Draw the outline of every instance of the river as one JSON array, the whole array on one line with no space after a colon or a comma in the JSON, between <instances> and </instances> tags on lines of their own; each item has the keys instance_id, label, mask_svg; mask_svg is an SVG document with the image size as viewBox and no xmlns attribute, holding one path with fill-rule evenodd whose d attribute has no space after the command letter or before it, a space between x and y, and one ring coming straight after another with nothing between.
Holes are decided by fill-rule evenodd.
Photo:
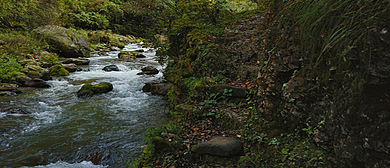
<instances>
[{"instance_id":1,"label":"river","mask_svg":"<svg viewBox=\"0 0 390 168\"><path fill-rule=\"evenodd\" d=\"M81 67L83 71L74 72L68 76L47 81L53 87L46 89L32 89L16 96L6 97L0 97L0 108L13 107L21 107L30 110L33 114L23 115L11 115L0 112L0 123L6 130L0 137L0 167L116 167L126 167L126 163L133 157L137 157L136 153L142 150L143 136L147 129L163 124L166 120L164 113L164 100L160 97L141 92L144 83L162 79L162 73L152 76L146 75L137 75L144 66L152 65L161 71L162 67L155 60L155 52L153 48L143 47L137 44L128 44L123 50L129 51L139 49L144 49L146 58L142 58L135 62L124 62L117 59L118 51L109 52L107 56L90 57L90 65ZM114 89L110 92L98 95L85 99L77 98L76 93L85 82L109 82L113 84ZM93 153L103 156L100 165L93 165L86 157ZM117 65L121 71L104 72L102 68L108 65Z\"/></svg>"}]
</instances>

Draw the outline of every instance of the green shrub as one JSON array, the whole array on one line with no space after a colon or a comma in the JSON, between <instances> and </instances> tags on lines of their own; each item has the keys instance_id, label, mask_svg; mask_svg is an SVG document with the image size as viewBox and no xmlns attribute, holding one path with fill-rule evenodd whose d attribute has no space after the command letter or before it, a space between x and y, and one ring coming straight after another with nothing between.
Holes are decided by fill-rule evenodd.
<instances>
[{"instance_id":1,"label":"green shrub","mask_svg":"<svg viewBox=\"0 0 390 168\"><path fill-rule=\"evenodd\" d=\"M3 54L0 58L0 81L3 80L13 80L11 79L19 75L20 75L20 71L24 68L19 64L15 58L8 58L4 56L7 54Z\"/></svg>"}]
</instances>

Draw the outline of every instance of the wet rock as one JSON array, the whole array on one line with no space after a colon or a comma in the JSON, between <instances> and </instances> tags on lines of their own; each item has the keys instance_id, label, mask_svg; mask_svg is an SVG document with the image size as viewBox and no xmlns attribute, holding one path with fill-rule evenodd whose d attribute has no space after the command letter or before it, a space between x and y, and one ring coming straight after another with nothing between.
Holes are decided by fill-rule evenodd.
<instances>
[{"instance_id":1,"label":"wet rock","mask_svg":"<svg viewBox=\"0 0 390 168\"><path fill-rule=\"evenodd\" d=\"M49 47L50 51L57 53L59 56L64 57L70 58L85 57L89 57L90 55L90 50L88 42L80 35L75 33L72 31L63 27L48 25L47 25L33 30L32 33L35 37L39 39L44 40L49 44Z\"/></svg>"},{"instance_id":2,"label":"wet rock","mask_svg":"<svg viewBox=\"0 0 390 168\"><path fill-rule=\"evenodd\" d=\"M217 137L213 138L209 141L195 145L192 149L192 151L198 154L203 155L207 154L208 155L212 155L225 157L234 156L238 156L243 154L243 145L238 139L229 137Z\"/></svg>"},{"instance_id":3,"label":"wet rock","mask_svg":"<svg viewBox=\"0 0 390 168\"><path fill-rule=\"evenodd\" d=\"M19 86L15 84L0 84L0 91L10 91L17 90Z\"/></svg>"},{"instance_id":4,"label":"wet rock","mask_svg":"<svg viewBox=\"0 0 390 168\"><path fill-rule=\"evenodd\" d=\"M69 71L65 69L65 68L62 64L58 64L53 66L49 69L51 75L54 76L58 76L56 77L63 76L67 76L69 75Z\"/></svg>"},{"instance_id":5,"label":"wet rock","mask_svg":"<svg viewBox=\"0 0 390 168\"><path fill-rule=\"evenodd\" d=\"M39 78L35 78L25 82L24 85L25 86L29 87L42 88L47 88L51 87L50 85L43 80Z\"/></svg>"},{"instance_id":6,"label":"wet rock","mask_svg":"<svg viewBox=\"0 0 390 168\"><path fill-rule=\"evenodd\" d=\"M67 70L70 72L74 72L78 70L77 65L73 63L69 63L71 64L62 64L65 68Z\"/></svg>"},{"instance_id":7,"label":"wet rock","mask_svg":"<svg viewBox=\"0 0 390 168\"><path fill-rule=\"evenodd\" d=\"M152 94L159 95L163 96L167 94L167 93L171 87L172 85L168 83L147 83L143 86L142 91L145 92L151 92Z\"/></svg>"},{"instance_id":8,"label":"wet rock","mask_svg":"<svg viewBox=\"0 0 390 168\"><path fill-rule=\"evenodd\" d=\"M151 66L146 66L148 67L145 67L141 69L143 71L137 74L138 75L145 75L143 74L149 75L158 74L159 72L156 68Z\"/></svg>"},{"instance_id":9,"label":"wet rock","mask_svg":"<svg viewBox=\"0 0 390 168\"><path fill-rule=\"evenodd\" d=\"M80 65L89 65L90 61L89 59L83 58L68 58L62 61L61 62L61 63L66 64L75 63L73 64Z\"/></svg>"},{"instance_id":10,"label":"wet rock","mask_svg":"<svg viewBox=\"0 0 390 168\"><path fill-rule=\"evenodd\" d=\"M146 58L146 56L140 53L139 53L134 56L137 58Z\"/></svg>"},{"instance_id":11,"label":"wet rock","mask_svg":"<svg viewBox=\"0 0 390 168\"><path fill-rule=\"evenodd\" d=\"M2 112L4 112L8 114L29 114L33 113L29 110L25 108L14 107L10 107L10 108L3 109Z\"/></svg>"},{"instance_id":12,"label":"wet rock","mask_svg":"<svg viewBox=\"0 0 390 168\"><path fill-rule=\"evenodd\" d=\"M111 65L104 67L102 70L109 72L110 71L120 71L120 69L115 65Z\"/></svg>"},{"instance_id":13,"label":"wet rock","mask_svg":"<svg viewBox=\"0 0 390 168\"><path fill-rule=\"evenodd\" d=\"M122 52L118 53L118 58L123 60L130 61L134 61L136 58L137 52L131 51L120 51Z\"/></svg>"},{"instance_id":14,"label":"wet rock","mask_svg":"<svg viewBox=\"0 0 390 168\"><path fill-rule=\"evenodd\" d=\"M7 91L0 91L0 96L14 96L17 94L15 92Z\"/></svg>"},{"instance_id":15,"label":"wet rock","mask_svg":"<svg viewBox=\"0 0 390 168\"><path fill-rule=\"evenodd\" d=\"M31 64L27 65L26 66L23 71L28 77L33 78L40 78L44 80L50 80L52 79L48 70L39 66L35 65L29 65Z\"/></svg>"},{"instance_id":16,"label":"wet rock","mask_svg":"<svg viewBox=\"0 0 390 168\"><path fill-rule=\"evenodd\" d=\"M0 96L14 96L18 93L21 93L20 89L19 91L19 86L15 84L0 84Z\"/></svg>"},{"instance_id":17,"label":"wet rock","mask_svg":"<svg viewBox=\"0 0 390 168\"><path fill-rule=\"evenodd\" d=\"M112 90L113 90L113 85L111 83L107 82L103 82L95 85L89 84L91 83L84 84L81 88L77 93L77 97L90 97L94 95L95 94L102 93L106 93Z\"/></svg>"},{"instance_id":18,"label":"wet rock","mask_svg":"<svg viewBox=\"0 0 390 168\"><path fill-rule=\"evenodd\" d=\"M138 50L134 50L131 52L146 52L142 49L136 49Z\"/></svg>"}]
</instances>

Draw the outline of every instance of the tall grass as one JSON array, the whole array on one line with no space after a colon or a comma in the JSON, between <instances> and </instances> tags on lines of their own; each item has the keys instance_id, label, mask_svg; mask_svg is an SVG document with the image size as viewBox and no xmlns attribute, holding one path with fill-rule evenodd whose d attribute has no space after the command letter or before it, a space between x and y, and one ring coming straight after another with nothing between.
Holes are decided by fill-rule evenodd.
<instances>
[{"instance_id":1,"label":"tall grass","mask_svg":"<svg viewBox=\"0 0 390 168\"><path fill-rule=\"evenodd\" d=\"M376 1L378 0L299 0L301 1L296 0L291 3L287 11L294 16L296 26L299 27L299 34L301 42L301 45L308 56L316 57L313 60L314 67L318 66L324 59L328 59L337 55L340 61L347 61L346 57L353 48L360 48L357 50L366 50L369 52L365 52L364 57L369 56L373 46L369 46L373 34L376 34L387 26L389 26L389 23L385 23L390 16L388 13L390 9L390 1L386 0Z\"/></svg>"}]
</instances>

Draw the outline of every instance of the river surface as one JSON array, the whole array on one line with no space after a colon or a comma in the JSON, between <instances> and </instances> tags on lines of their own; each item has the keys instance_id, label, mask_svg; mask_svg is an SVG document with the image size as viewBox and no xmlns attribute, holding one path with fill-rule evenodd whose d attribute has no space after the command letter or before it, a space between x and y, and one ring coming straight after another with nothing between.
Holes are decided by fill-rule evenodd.
<instances>
[{"instance_id":1,"label":"river surface","mask_svg":"<svg viewBox=\"0 0 390 168\"><path fill-rule=\"evenodd\" d=\"M164 113L164 102L161 97L151 95L141 91L144 83L159 80L162 76L161 72L155 76L143 75L136 75L144 67L150 65L160 70L163 68L155 60L155 50L151 48L145 48L135 44L128 44L123 50L129 51L144 48L146 58L141 58L135 62L125 62L117 60L118 51L109 52L107 56L90 57L90 65L81 67L83 71L72 73L66 77L53 79L47 82L53 87L46 89L32 89L20 95L9 97L0 97L0 108L15 107L23 107L33 112L28 115L12 115L0 113L0 126L6 130L0 137L0 167L95 167L126 167L126 163L133 157L133 153L137 153L142 150L143 135L148 129L162 124L166 121ZM85 82L109 82L113 84L114 89L110 92L98 95L85 99L77 98L76 93ZM100 165L93 165L86 157L93 153L103 156ZM102 68L108 65L117 65L121 71L104 72Z\"/></svg>"}]
</instances>

